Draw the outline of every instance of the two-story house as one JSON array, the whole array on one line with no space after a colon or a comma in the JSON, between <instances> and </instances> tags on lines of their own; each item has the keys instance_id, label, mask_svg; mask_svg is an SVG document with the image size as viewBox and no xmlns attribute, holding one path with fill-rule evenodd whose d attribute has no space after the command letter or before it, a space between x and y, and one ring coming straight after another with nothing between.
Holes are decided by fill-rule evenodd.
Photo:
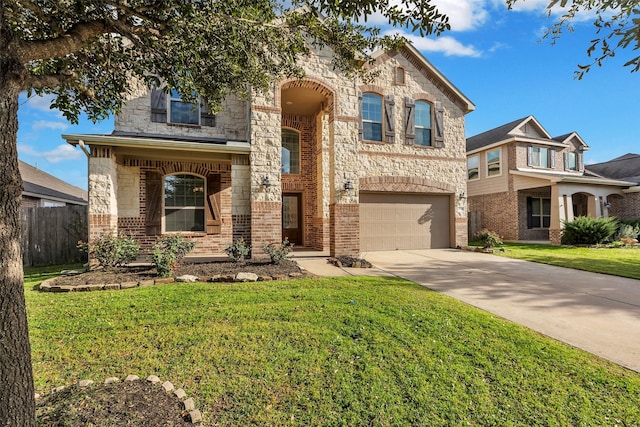
<instances>
[{"instance_id":1,"label":"two-story house","mask_svg":"<svg viewBox=\"0 0 640 427\"><path fill-rule=\"evenodd\" d=\"M622 191L634 183L599 176L585 172L583 153L589 148L579 135L575 132L553 138L532 115L503 125L467 139L468 208L471 215L480 215L481 227L497 232L506 240L542 240L560 244L562 224L578 216L608 217L613 197L624 195Z\"/></svg>"},{"instance_id":2,"label":"two-story house","mask_svg":"<svg viewBox=\"0 0 640 427\"><path fill-rule=\"evenodd\" d=\"M196 243L196 254L219 253L235 239L243 238L252 244L254 255L261 255L263 246L287 238L298 246L329 251L333 255L355 255L370 250L456 247L467 242L465 116L475 106L410 44L391 52L377 52L373 70L379 72L372 83L363 83L336 70L331 63L333 52L329 47L317 48L304 60L305 78L274 82L272 94L258 95L250 102L229 96L220 113L213 115L203 106L182 102L179 92L141 87L115 119L115 131L109 135L63 135L70 144L83 146L89 158L89 195L90 235L92 239L106 232L122 232L133 236L147 249L161 235L180 232Z\"/></svg>"}]
</instances>

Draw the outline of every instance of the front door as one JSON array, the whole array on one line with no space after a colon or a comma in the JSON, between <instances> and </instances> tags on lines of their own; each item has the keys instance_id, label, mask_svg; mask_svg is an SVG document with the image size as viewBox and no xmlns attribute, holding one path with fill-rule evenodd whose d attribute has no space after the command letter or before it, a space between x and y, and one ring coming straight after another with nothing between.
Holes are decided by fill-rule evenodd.
<instances>
[{"instance_id":1,"label":"front door","mask_svg":"<svg viewBox=\"0 0 640 427\"><path fill-rule=\"evenodd\" d=\"M301 194L288 194L284 193L282 199L282 233L283 239L287 238L289 242L298 246L302 246L302 211Z\"/></svg>"}]
</instances>

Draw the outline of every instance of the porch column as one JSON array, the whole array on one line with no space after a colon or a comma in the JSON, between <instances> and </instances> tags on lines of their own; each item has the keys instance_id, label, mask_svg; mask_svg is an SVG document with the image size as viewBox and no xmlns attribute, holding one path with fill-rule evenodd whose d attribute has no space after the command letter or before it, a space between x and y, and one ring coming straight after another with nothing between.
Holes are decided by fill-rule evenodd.
<instances>
[{"instance_id":1,"label":"porch column","mask_svg":"<svg viewBox=\"0 0 640 427\"><path fill-rule=\"evenodd\" d=\"M232 192L231 196L232 230L232 237L234 241L239 240L241 237L248 245L251 240L251 172L249 164L249 157L245 155L233 155L231 165L231 184Z\"/></svg>"},{"instance_id":2,"label":"porch column","mask_svg":"<svg viewBox=\"0 0 640 427\"><path fill-rule=\"evenodd\" d=\"M118 232L117 182L117 166L115 156L111 147L99 147L91 147L88 169L89 178L88 189L89 204L88 211L88 220L89 242L93 242L103 235L109 233L114 234Z\"/></svg>"},{"instance_id":3,"label":"porch column","mask_svg":"<svg viewBox=\"0 0 640 427\"><path fill-rule=\"evenodd\" d=\"M574 220L573 203L572 198L572 194L568 194L565 198L566 221L569 222Z\"/></svg>"},{"instance_id":4,"label":"porch column","mask_svg":"<svg viewBox=\"0 0 640 427\"><path fill-rule=\"evenodd\" d=\"M281 166L281 114L279 108L264 106L253 105L251 112L251 151L250 158L251 182L250 186L251 198L251 235L252 257L263 258L265 254L263 248L265 244L282 243L282 211Z\"/></svg>"},{"instance_id":5,"label":"porch column","mask_svg":"<svg viewBox=\"0 0 640 427\"><path fill-rule=\"evenodd\" d=\"M557 185L551 185L551 211L549 233L549 239L551 244L560 244L562 231L561 228L561 220L564 215L564 205L563 196L559 194L559 190Z\"/></svg>"}]
</instances>

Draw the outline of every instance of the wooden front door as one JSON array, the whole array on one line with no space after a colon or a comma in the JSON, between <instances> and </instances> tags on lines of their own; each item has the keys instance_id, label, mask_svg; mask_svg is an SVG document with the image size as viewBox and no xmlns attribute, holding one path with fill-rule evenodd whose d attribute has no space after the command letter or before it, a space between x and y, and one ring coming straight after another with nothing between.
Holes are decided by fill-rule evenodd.
<instances>
[{"instance_id":1,"label":"wooden front door","mask_svg":"<svg viewBox=\"0 0 640 427\"><path fill-rule=\"evenodd\" d=\"M290 194L284 193L282 199L282 233L283 239L287 238L289 242L298 246L302 246L302 211L301 194Z\"/></svg>"}]
</instances>

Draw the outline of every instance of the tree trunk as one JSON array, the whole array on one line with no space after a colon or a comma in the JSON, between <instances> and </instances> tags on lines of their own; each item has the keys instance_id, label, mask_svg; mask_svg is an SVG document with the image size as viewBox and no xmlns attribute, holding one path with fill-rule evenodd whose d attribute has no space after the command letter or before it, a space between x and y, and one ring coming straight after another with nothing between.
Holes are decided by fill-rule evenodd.
<instances>
[{"instance_id":1,"label":"tree trunk","mask_svg":"<svg viewBox=\"0 0 640 427\"><path fill-rule=\"evenodd\" d=\"M33 376L31 362L22 268L20 209L22 186L18 165L17 143L19 79L16 73L16 62L0 55L0 426L36 427Z\"/></svg>"}]
</instances>

